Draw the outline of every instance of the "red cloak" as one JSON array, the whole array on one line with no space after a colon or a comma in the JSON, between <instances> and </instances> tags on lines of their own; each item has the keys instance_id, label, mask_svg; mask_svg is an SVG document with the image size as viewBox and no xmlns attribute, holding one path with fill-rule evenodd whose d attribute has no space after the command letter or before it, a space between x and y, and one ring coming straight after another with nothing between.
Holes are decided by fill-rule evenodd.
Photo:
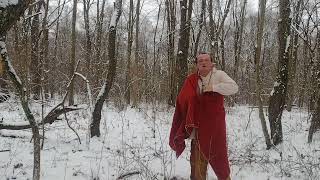
<instances>
[{"instance_id":1,"label":"red cloak","mask_svg":"<svg viewBox=\"0 0 320 180\"><path fill-rule=\"evenodd\" d=\"M225 114L224 105L224 96L215 92L206 92L202 94L197 93L198 89L198 81L199 77L196 73L189 75L185 82L177 98L176 105L170 135L169 144L172 149L176 152L176 156L179 157L185 149L185 141L190 135L194 127L198 131L197 138L199 142L199 147L204 156L208 161L219 179L225 179L229 176L230 172L228 157L227 153L226 132Z\"/></svg>"}]
</instances>

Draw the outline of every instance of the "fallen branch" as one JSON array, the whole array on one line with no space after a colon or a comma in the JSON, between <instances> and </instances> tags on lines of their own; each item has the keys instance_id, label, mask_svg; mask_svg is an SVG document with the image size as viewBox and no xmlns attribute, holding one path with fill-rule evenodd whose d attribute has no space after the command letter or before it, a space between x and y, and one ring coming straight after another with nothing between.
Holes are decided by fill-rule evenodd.
<instances>
[{"instance_id":1,"label":"fallen branch","mask_svg":"<svg viewBox=\"0 0 320 180\"><path fill-rule=\"evenodd\" d=\"M0 152L9 152L11 150L0 150Z\"/></svg>"},{"instance_id":2,"label":"fallen branch","mask_svg":"<svg viewBox=\"0 0 320 180\"><path fill-rule=\"evenodd\" d=\"M141 172L140 171L136 171L134 172L130 172L122 175L117 178L117 180L119 180L127 178L130 176L141 174Z\"/></svg>"},{"instance_id":3,"label":"fallen branch","mask_svg":"<svg viewBox=\"0 0 320 180\"><path fill-rule=\"evenodd\" d=\"M52 124L54 121L59 120L58 117L63 114L69 112L81 109L83 109L76 106L70 106L62 108L64 107L62 106L56 106L56 107L52 109L44 119L42 123L41 121L38 125L39 126L43 124ZM31 125L26 123L26 124L17 125L11 124L4 124L0 123L0 129L15 130L31 129Z\"/></svg>"}]
</instances>

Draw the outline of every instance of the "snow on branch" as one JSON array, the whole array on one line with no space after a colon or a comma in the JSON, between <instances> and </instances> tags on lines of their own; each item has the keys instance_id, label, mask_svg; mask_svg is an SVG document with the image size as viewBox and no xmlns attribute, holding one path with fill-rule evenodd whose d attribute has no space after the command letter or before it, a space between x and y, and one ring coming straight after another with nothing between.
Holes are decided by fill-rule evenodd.
<instances>
[{"instance_id":1,"label":"snow on branch","mask_svg":"<svg viewBox=\"0 0 320 180\"><path fill-rule=\"evenodd\" d=\"M113 11L110 23L109 30L110 31L115 29L119 20L121 14L122 8L122 0L116 0L114 4L114 11Z\"/></svg>"}]
</instances>

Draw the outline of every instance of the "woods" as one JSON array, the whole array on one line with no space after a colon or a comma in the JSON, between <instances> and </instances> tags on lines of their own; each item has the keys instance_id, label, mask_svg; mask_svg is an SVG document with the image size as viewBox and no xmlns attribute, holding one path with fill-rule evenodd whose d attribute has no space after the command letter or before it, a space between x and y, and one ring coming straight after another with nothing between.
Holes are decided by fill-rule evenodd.
<instances>
[{"instance_id":1,"label":"woods","mask_svg":"<svg viewBox=\"0 0 320 180\"><path fill-rule=\"evenodd\" d=\"M199 52L207 52L211 54L218 68L227 72L239 84L239 93L224 101L230 107L246 106L258 111L258 118L252 120L259 122L266 149L277 149L287 136L283 131L283 114L298 109L308 113L308 135L304 140L312 145L314 139L319 137L320 121L320 5L317 0L260 0L256 2L245 0L129 0L125 1L119 0L112 1L100 0L19 0L15 1L1 1L0 14L1 59L0 64L0 103L6 103L12 99L21 105L26 121L22 123L0 122L0 130L16 130L31 129L34 146L34 166L33 179L40 179L40 144L44 142L45 127L65 118L70 128L75 125L70 125L66 114L83 110L83 106L76 105L86 104L88 125L86 130L91 137L101 137L101 123L109 123L103 116L103 107L115 106L120 111L130 108L140 109L146 105L152 105L154 111L163 106L169 109L175 106L176 97L183 84L186 77L195 70L194 59ZM41 104L41 117L31 108L33 103ZM51 101L57 102L53 107L46 105ZM153 124L153 136L156 137L155 124ZM156 115L150 118L156 122Z\"/></svg>"}]
</instances>

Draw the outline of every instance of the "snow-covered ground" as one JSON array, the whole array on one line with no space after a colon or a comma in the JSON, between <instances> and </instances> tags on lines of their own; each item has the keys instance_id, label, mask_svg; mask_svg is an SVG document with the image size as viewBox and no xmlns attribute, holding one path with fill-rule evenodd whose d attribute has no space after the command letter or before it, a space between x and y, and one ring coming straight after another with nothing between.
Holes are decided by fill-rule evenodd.
<instances>
[{"instance_id":1,"label":"snow-covered ground","mask_svg":"<svg viewBox=\"0 0 320 180\"><path fill-rule=\"evenodd\" d=\"M189 161L189 141L186 149L180 158L176 159L168 144L168 137L171 125L173 110L163 106L152 107L146 105L138 109L127 109L121 112L111 105L104 107L101 126L101 137L91 139L89 144L87 143L88 115L85 109L68 114L68 119L81 137L81 145L74 132L69 129L65 120L57 121L50 125L46 125L44 148L41 155L41 176L43 180L114 180L122 176L129 180L138 179L146 180L161 179L176 177L180 179L189 179L190 170ZM320 179L320 134L315 134L313 144L306 143L309 125L307 112L296 108L290 113L284 111L283 120L283 129L284 143L270 150L266 150L260 123L256 109L252 111L248 106L237 106L232 108L227 108L227 124L229 152L233 180L267 180L294 179L298 180L311 179ZM14 131L0 130L0 180L15 179L21 180L32 179L33 153L30 130ZM25 120L24 114L18 102L0 103L0 121L7 123L17 123ZM41 115L41 104L33 103L32 108L38 119ZM215 180L216 178L211 168L209 167L208 180ZM51 108L47 107L44 111L48 112ZM15 138L2 136L17 136ZM152 132L155 126L155 134Z\"/></svg>"}]
</instances>

